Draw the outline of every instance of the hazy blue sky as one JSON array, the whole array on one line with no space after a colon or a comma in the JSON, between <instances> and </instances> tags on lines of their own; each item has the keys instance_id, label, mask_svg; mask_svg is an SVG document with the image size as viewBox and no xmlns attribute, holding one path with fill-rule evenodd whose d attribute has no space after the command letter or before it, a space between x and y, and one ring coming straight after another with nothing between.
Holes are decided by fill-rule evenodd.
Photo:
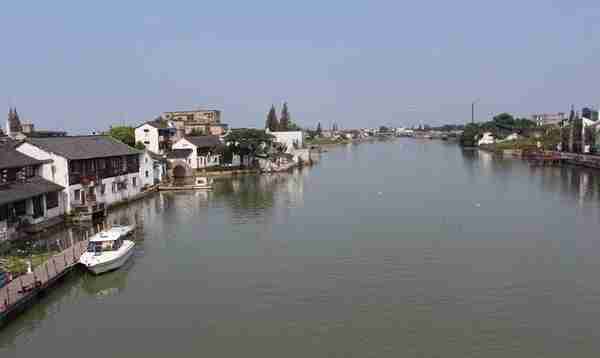
<instances>
[{"instance_id":1,"label":"hazy blue sky","mask_svg":"<svg viewBox=\"0 0 600 358\"><path fill-rule=\"evenodd\" d=\"M294 119L302 125L329 124L334 120L344 127L451 122L463 122L470 118L470 101L480 97L479 120L502 110L524 115L542 111L567 111L571 103L579 106L600 104L600 4L599 0L407 1L259 1L19 1L4 1L0 15L0 108L15 104L24 118L45 129L67 128L73 132L85 132L122 122L134 124L151 119L163 111L188 109L210 104L224 110L224 120L232 126L262 126L269 106L287 100Z\"/></svg>"}]
</instances>

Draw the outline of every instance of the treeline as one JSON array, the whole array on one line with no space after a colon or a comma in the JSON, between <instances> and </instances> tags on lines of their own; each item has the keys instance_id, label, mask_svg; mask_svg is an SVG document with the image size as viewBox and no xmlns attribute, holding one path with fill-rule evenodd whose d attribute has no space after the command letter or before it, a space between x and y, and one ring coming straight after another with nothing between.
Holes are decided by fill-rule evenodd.
<instances>
[{"instance_id":1,"label":"treeline","mask_svg":"<svg viewBox=\"0 0 600 358\"><path fill-rule=\"evenodd\" d=\"M267 115L267 118L265 124L265 128L272 132L283 131L293 131L302 130L299 126L292 121L291 116L289 112L287 102L284 102L281 112L280 118L278 119L275 107L276 106L272 105Z\"/></svg>"},{"instance_id":2,"label":"treeline","mask_svg":"<svg viewBox=\"0 0 600 358\"><path fill-rule=\"evenodd\" d=\"M501 139L513 133L523 134L536 127L536 123L533 121L526 118L516 118L508 113L502 113L492 118L492 121L471 123L464 126L460 141L461 145L466 146L474 146L477 140L476 138L489 131L496 138Z\"/></svg>"}]
</instances>

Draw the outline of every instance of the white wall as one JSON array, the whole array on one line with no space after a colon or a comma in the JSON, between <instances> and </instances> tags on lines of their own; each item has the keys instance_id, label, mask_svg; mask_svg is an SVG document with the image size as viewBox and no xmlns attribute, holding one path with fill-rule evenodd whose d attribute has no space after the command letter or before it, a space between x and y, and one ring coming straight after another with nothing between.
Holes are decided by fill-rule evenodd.
<instances>
[{"instance_id":1,"label":"white wall","mask_svg":"<svg viewBox=\"0 0 600 358\"><path fill-rule=\"evenodd\" d=\"M140 173L139 173L142 184L142 186L149 185L149 186L154 184L154 159L149 155L147 151L140 155Z\"/></svg>"},{"instance_id":2,"label":"white wall","mask_svg":"<svg viewBox=\"0 0 600 358\"><path fill-rule=\"evenodd\" d=\"M286 153L291 153L294 149L294 143L297 143L298 148L302 148L304 145L304 135L302 131L288 131L284 132L268 132L275 137L275 142L283 144L287 146Z\"/></svg>"},{"instance_id":3,"label":"white wall","mask_svg":"<svg viewBox=\"0 0 600 358\"><path fill-rule=\"evenodd\" d=\"M41 174L43 178L65 187L62 197L59 200L67 213L71 212L74 201L74 193L77 189L81 190L82 186L78 184L70 186L68 176L68 159L55 154L47 152L29 143L22 143L17 150L36 159L43 160L52 159L54 163L48 164L44 164ZM111 205L123 200L128 199L140 193L143 186L141 173L133 173L116 177L103 179L102 182L96 183L96 193L97 201ZM121 178L127 181L127 189L123 190L119 190L115 193L112 192L112 183L116 181L120 181ZM100 194L100 184L106 184L106 190L104 195ZM132 180L135 176L137 186L133 187ZM140 161L140 167L144 164L143 157Z\"/></svg>"},{"instance_id":4,"label":"white wall","mask_svg":"<svg viewBox=\"0 0 600 358\"><path fill-rule=\"evenodd\" d=\"M141 141L145 145L146 149L147 149L155 153L160 153L159 146L159 136L158 129L148 124L144 124L134 130L136 143Z\"/></svg>"},{"instance_id":5,"label":"white wall","mask_svg":"<svg viewBox=\"0 0 600 358\"><path fill-rule=\"evenodd\" d=\"M196 169L198 168L197 151L197 150L196 146L184 138L182 138L175 143L173 144L172 149L191 149L192 153L186 158L186 161L191 168Z\"/></svg>"}]
</instances>

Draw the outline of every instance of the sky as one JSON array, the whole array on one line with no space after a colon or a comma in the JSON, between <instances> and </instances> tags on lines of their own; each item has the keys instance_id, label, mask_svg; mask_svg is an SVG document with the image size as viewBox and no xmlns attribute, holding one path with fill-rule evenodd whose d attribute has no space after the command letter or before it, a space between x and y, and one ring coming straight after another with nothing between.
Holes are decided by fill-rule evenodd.
<instances>
[{"instance_id":1,"label":"sky","mask_svg":"<svg viewBox=\"0 0 600 358\"><path fill-rule=\"evenodd\" d=\"M232 127L263 127L268 107L288 101L292 119L300 125L314 128L319 121L325 128L336 122L343 128L425 124L462 123L470 120L471 102L477 100L476 120L485 120L502 111L525 117L533 113L567 111L573 103L577 108L600 105L600 4L597 0L403 1L304 0L300 1L149 1L19 1L4 2L0 15L0 109L16 106L23 120L35 123L38 129L65 129L74 134L106 129L111 125L138 125L166 111L205 108L222 109L224 121Z\"/></svg>"}]
</instances>

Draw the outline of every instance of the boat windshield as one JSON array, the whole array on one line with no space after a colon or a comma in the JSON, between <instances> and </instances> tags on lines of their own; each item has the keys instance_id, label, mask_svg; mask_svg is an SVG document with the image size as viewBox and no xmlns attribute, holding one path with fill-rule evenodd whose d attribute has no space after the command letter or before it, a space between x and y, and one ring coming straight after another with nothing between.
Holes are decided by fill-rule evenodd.
<instances>
[{"instance_id":1,"label":"boat windshield","mask_svg":"<svg viewBox=\"0 0 600 358\"><path fill-rule=\"evenodd\" d=\"M117 240L89 242L87 251L92 252L99 255L100 253L105 252L118 250L121 247L123 239L119 239Z\"/></svg>"}]
</instances>

